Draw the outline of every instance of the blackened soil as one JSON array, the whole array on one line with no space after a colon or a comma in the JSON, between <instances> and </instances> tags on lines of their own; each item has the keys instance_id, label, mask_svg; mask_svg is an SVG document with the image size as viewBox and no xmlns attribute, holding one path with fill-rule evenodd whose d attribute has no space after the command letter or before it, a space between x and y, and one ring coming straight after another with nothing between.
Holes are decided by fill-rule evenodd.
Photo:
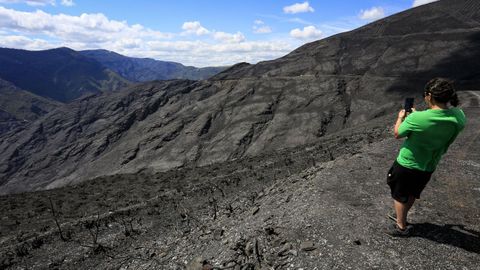
<instances>
[{"instance_id":1,"label":"blackened soil","mask_svg":"<svg viewBox=\"0 0 480 270\"><path fill-rule=\"evenodd\" d=\"M412 210L408 220L415 225L414 237L393 240L382 232L391 221L386 218L392 203L385 181L385 175L398 151L401 141L391 138L391 119L381 118L354 129L349 129L327 136L318 144L202 167L186 167L161 173L149 171L97 178L76 186L0 197L1 225L0 269L295 269L477 269L480 262L480 181L480 123L478 103L468 102L463 105L468 118L468 126L445 156L423 194ZM475 99L476 91L462 93L464 100Z\"/></svg>"}]
</instances>

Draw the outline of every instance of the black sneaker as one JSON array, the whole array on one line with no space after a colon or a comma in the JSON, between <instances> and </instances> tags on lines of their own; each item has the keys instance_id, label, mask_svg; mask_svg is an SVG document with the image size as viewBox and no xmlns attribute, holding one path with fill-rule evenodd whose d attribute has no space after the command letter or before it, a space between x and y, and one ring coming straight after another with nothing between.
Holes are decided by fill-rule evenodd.
<instances>
[{"instance_id":1,"label":"black sneaker","mask_svg":"<svg viewBox=\"0 0 480 270\"><path fill-rule=\"evenodd\" d=\"M405 229L400 229L397 224L391 224L386 228L385 233L388 235L394 237L408 237L412 235L413 233L413 226L411 225L407 225Z\"/></svg>"}]
</instances>

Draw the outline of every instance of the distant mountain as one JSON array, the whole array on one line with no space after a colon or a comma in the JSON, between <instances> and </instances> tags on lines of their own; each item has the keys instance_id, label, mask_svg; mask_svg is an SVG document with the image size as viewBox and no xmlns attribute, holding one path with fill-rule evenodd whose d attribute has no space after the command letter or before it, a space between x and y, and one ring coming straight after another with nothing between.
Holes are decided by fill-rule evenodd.
<instances>
[{"instance_id":1,"label":"distant mountain","mask_svg":"<svg viewBox=\"0 0 480 270\"><path fill-rule=\"evenodd\" d=\"M0 78L11 82L20 88L31 92L40 96L63 102L68 102L89 93L96 93L115 90L129 85L128 81L108 69L93 59L84 56L76 51L66 48L62 48L40 51L31 51L14 49L0 48Z\"/></svg>"},{"instance_id":2,"label":"distant mountain","mask_svg":"<svg viewBox=\"0 0 480 270\"><path fill-rule=\"evenodd\" d=\"M206 79L226 69L226 67L212 67L198 68L190 66L185 66L179 63L174 62L162 61L146 58L138 58L128 57L111 51L103 50L88 50L79 52L83 55L95 59L106 67L114 71L130 81L141 82L156 80L183 79L196 80Z\"/></svg>"}]
</instances>

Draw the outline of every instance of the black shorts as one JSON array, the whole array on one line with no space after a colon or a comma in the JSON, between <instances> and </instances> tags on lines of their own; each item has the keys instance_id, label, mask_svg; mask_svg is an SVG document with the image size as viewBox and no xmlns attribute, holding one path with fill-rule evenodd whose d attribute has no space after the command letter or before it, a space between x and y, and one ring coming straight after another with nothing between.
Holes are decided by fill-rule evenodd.
<instances>
[{"instance_id":1,"label":"black shorts","mask_svg":"<svg viewBox=\"0 0 480 270\"><path fill-rule=\"evenodd\" d=\"M421 193L430 179L432 172L427 172L415 169L406 168L401 165L395 160L388 172L387 179L387 183L390 187L392 197L396 200L403 203L407 202L409 197L413 196L419 200Z\"/></svg>"}]
</instances>

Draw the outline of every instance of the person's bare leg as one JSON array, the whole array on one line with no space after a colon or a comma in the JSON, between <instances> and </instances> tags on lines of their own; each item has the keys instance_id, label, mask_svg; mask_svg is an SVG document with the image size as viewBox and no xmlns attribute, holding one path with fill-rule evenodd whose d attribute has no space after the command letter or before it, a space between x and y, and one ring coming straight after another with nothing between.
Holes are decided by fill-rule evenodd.
<instances>
[{"instance_id":1,"label":"person's bare leg","mask_svg":"<svg viewBox=\"0 0 480 270\"><path fill-rule=\"evenodd\" d=\"M416 199L414 198L416 197L410 196L406 206L407 208L407 216L409 211L410 210L414 203Z\"/></svg>"},{"instance_id":2,"label":"person's bare leg","mask_svg":"<svg viewBox=\"0 0 480 270\"><path fill-rule=\"evenodd\" d=\"M396 200L394 200L394 206L397 218L397 223L398 227L402 230L406 228L406 220L408 212L412 206L415 200L414 196L410 196L407 202L405 203L400 202Z\"/></svg>"}]
</instances>

